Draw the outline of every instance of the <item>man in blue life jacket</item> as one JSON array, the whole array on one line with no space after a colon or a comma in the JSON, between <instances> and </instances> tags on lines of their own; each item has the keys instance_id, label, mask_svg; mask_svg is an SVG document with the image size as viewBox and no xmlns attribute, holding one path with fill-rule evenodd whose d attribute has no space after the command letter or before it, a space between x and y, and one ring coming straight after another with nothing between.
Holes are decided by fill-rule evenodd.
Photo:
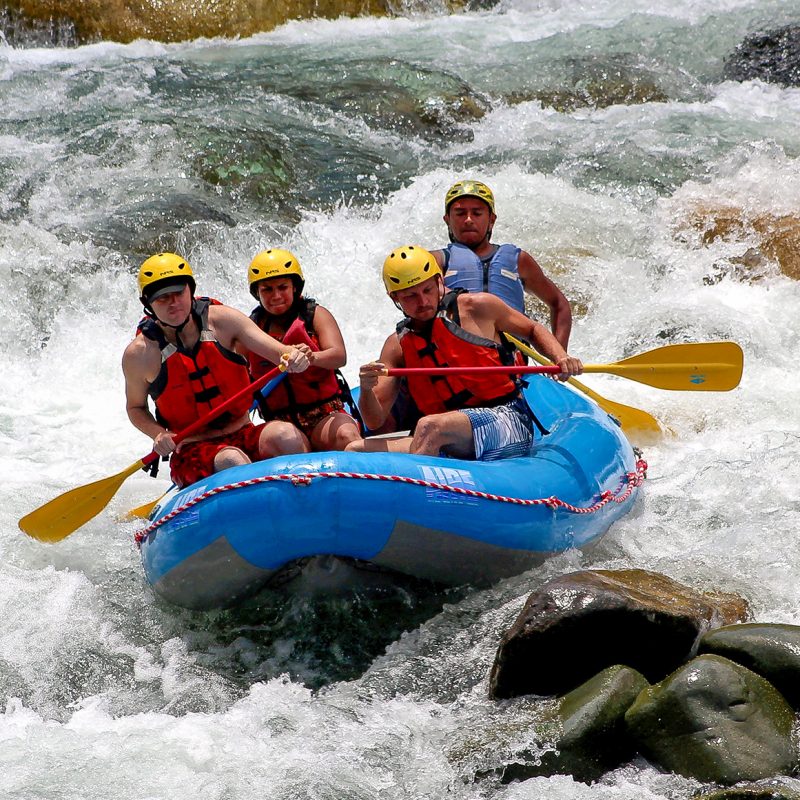
<instances>
[{"instance_id":1,"label":"man in blue life jacket","mask_svg":"<svg viewBox=\"0 0 800 800\"><path fill-rule=\"evenodd\" d=\"M448 291L433 255L419 246L410 245L394 250L384 262L383 281L388 295L405 317L385 342L378 361L361 366L359 407L366 427L377 431L390 413L400 390L401 378L387 374L388 369L408 367L423 369L408 377L408 393L422 414L412 436L394 439L375 437L354 441L345 449L360 452L387 451L486 460L514 457L527 453L533 440L533 419L517 379L501 368L514 358L500 340L503 331L531 340L537 348L561 368L560 380L582 372L581 361L569 355L546 327L529 319L492 294L480 292ZM431 375L425 368L453 368L445 375ZM500 371L473 368L500 367Z\"/></svg>"},{"instance_id":2,"label":"man in blue life jacket","mask_svg":"<svg viewBox=\"0 0 800 800\"><path fill-rule=\"evenodd\" d=\"M572 320L570 304L564 295L546 275L530 254L511 244L494 245L490 241L496 219L494 194L482 181L462 180L452 185L446 194L444 221L447 226L451 244L442 249L431 251L444 275L445 286L449 289L462 288L472 293L485 292L497 296L518 312L525 314L524 296L526 292L542 301L550 308L550 330L564 350L568 349ZM372 433L389 433L414 427L420 415L410 400L405 386L401 386L394 406L382 426Z\"/></svg>"},{"instance_id":3,"label":"man in blue life jacket","mask_svg":"<svg viewBox=\"0 0 800 800\"><path fill-rule=\"evenodd\" d=\"M490 188L481 182L473 180L460 180L452 185L446 193L444 221L447 226L451 244L442 249L432 251L445 277L445 284L450 289L463 288L471 292L486 292L497 295L518 312L525 313L524 293L530 294L549 306L551 331L564 349L568 349L572 320L570 304L558 287L546 276L539 265L529 253L512 244L495 245L490 241L496 218L494 196Z\"/></svg>"}]
</instances>

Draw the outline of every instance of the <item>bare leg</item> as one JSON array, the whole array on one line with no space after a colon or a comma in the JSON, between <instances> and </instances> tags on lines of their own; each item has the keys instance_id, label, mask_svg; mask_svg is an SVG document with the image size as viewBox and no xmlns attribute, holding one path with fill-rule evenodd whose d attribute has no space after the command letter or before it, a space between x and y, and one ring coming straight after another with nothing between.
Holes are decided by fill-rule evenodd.
<instances>
[{"instance_id":1,"label":"bare leg","mask_svg":"<svg viewBox=\"0 0 800 800\"><path fill-rule=\"evenodd\" d=\"M472 426L468 417L461 412L453 411L423 417L418 423L409 450L411 454L430 455L438 455L443 448L449 455L461 458L474 459L475 455Z\"/></svg>"},{"instance_id":2,"label":"bare leg","mask_svg":"<svg viewBox=\"0 0 800 800\"><path fill-rule=\"evenodd\" d=\"M408 453L412 441L412 437L390 438L376 436L357 440L352 442L346 446L345 450L349 452L393 452Z\"/></svg>"},{"instance_id":3,"label":"bare leg","mask_svg":"<svg viewBox=\"0 0 800 800\"><path fill-rule=\"evenodd\" d=\"M338 450L344 450L349 443L362 439L357 424L348 414L337 412L326 417L317 424L311 435L311 445L315 451Z\"/></svg>"},{"instance_id":4,"label":"bare leg","mask_svg":"<svg viewBox=\"0 0 800 800\"><path fill-rule=\"evenodd\" d=\"M267 423L260 434L259 443L259 452L262 459L289 454L310 452L310 446L307 438L298 428L289 422L274 420Z\"/></svg>"},{"instance_id":5,"label":"bare leg","mask_svg":"<svg viewBox=\"0 0 800 800\"><path fill-rule=\"evenodd\" d=\"M214 472L218 472L231 467L243 465L251 463L251 459L241 450L236 447L230 446L222 449L217 453L214 459Z\"/></svg>"}]
</instances>

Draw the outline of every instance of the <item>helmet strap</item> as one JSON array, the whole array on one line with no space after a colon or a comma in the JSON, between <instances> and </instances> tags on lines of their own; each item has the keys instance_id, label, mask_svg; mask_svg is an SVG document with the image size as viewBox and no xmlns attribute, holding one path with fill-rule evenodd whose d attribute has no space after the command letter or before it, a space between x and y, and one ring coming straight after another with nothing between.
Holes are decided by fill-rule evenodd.
<instances>
[{"instance_id":1,"label":"helmet strap","mask_svg":"<svg viewBox=\"0 0 800 800\"><path fill-rule=\"evenodd\" d=\"M177 343L181 349L186 349L180 335L183 330L192 318L193 314L193 310L192 309L183 322L177 325L173 325L162 320L153 313L153 317L157 323L167 328L171 328L175 331Z\"/></svg>"}]
</instances>

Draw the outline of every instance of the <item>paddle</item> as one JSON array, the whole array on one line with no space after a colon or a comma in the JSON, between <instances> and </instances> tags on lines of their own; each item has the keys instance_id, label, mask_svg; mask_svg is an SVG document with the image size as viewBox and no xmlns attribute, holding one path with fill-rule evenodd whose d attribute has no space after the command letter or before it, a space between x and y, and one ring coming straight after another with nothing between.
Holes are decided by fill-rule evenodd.
<instances>
[{"instance_id":1,"label":"paddle","mask_svg":"<svg viewBox=\"0 0 800 800\"><path fill-rule=\"evenodd\" d=\"M30 536L44 542L57 542L65 538L102 511L126 479L157 459L159 455L153 451L117 474L71 490L60 495L19 520L19 527ZM177 443L203 428L211 421L243 398L258 390L286 368L281 364L232 396L220 405L175 435L173 440Z\"/></svg>"},{"instance_id":2,"label":"paddle","mask_svg":"<svg viewBox=\"0 0 800 800\"><path fill-rule=\"evenodd\" d=\"M636 440L637 444L643 445L660 439L665 431L659 421L645 411L612 401L602 396L574 378L569 378L567 382L596 402L600 408L618 420L623 430L628 437ZM550 365L553 363L544 358L525 342L511 335L506 333L505 337L521 351L541 365Z\"/></svg>"},{"instance_id":3,"label":"paddle","mask_svg":"<svg viewBox=\"0 0 800 800\"><path fill-rule=\"evenodd\" d=\"M743 368L743 356L741 348L734 342L713 342L672 345L659 348L610 364L584 365L584 373L608 373L666 390L701 391L729 391L739 384ZM384 373L391 376L495 373L516 374L560 374L560 368L555 365L543 366L501 366L390 368Z\"/></svg>"},{"instance_id":4,"label":"paddle","mask_svg":"<svg viewBox=\"0 0 800 800\"><path fill-rule=\"evenodd\" d=\"M164 493L154 500L129 510L123 514L119 515L118 521L131 521L135 519L148 519L155 506L162 500L170 490L176 486L173 483Z\"/></svg>"},{"instance_id":5,"label":"paddle","mask_svg":"<svg viewBox=\"0 0 800 800\"><path fill-rule=\"evenodd\" d=\"M137 518L148 519L154 508L176 484L172 484L163 494L154 500L131 509L118 517L122 521L130 521ZM282 380L286 376L287 372L280 372L274 379L261 389L261 393L262 397L267 397ZM258 407L258 402L255 400L251 411Z\"/></svg>"}]
</instances>

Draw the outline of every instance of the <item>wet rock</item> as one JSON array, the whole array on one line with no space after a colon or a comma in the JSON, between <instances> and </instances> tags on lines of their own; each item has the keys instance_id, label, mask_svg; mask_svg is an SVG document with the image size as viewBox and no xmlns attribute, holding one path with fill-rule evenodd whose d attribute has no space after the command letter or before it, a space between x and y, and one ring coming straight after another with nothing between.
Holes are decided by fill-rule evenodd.
<instances>
[{"instance_id":1,"label":"wet rock","mask_svg":"<svg viewBox=\"0 0 800 800\"><path fill-rule=\"evenodd\" d=\"M568 574L552 580L530 596L518 618L502 638L490 675L490 695L495 698L506 698L526 694L550 695L568 692L604 669L615 664L624 664L639 671L651 682L661 680L689 657L699 635L714 627L744 621L748 613L746 601L736 595L701 593L659 574L641 570L592 570Z\"/></svg>"},{"instance_id":2,"label":"wet rock","mask_svg":"<svg viewBox=\"0 0 800 800\"><path fill-rule=\"evenodd\" d=\"M562 698L557 708L561 732L554 749L540 755L528 754L529 758L507 766L503 773L503 782L527 779L531 777L570 774L577 780L591 782L630 759L634 754L634 744L626 732L625 713L648 684L641 674L625 666L616 665L605 670Z\"/></svg>"},{"instance_id":3,"label":"wet rock","mask_svg":"<svg viewBox=\"0 0 800 800\"><path fill-rule=\"evenodd\" d=\"M0 31L10 47L71 47L77 45L79 38L75 29L75 25L68 18L61 18L52 15L46 19L38 19L30 17L13 8L6 7L0 10Z\"/></svg>"},{"instance_id":4,"label":"wet rock","mask_svg":"<svg viewBox=\"0 0 800 800\"><path fill-rule=\"evenodd\" d=\"M224 211L211 205L203 200L186 194L171 194L116 210L94 229L93 238L96 243L122 252L143 253L157 252L163 249L175 249L175 238L176 232L205 223L222 224L232 227L236 225L236 220Z\"/></svg>"},{"instance_id":5,"label":"wet rock","mask_svg":"<svg viewBox=\"0 0 800 800\"><path fill-rule=\"evenodd\" d=\"M694 795L692 800L800 800L800 781L782 776L781 778L761 781Z\"/></svg>"},{"instance_id":6,"label":"wet rock","mask_svg":"<svg viewBox=\"0 0 800 800\"><path fill-rule=\"evenodd\" d=\"M775 686L795 710L800 709L800 626L781 624L751 623L721 627L706 634L700 639L698 654L710 653L725 657L759 674Z\"/></svg>"},{"instance_id":7,"label":"wet rock","mask_svg":"<svg viewBox=\"0 0 800 800\"><path fill-rule=\"evenodd\" d=\"M302 100L321 104L340 114L366 121L372 127L405 135L415 135L430 139L446 137L463 141L471 138L471 124L484 117L490 109L489 102L461 78L445 71L426 68L394 58L374 58L349 61L344 64L340 62L325 63L318 73L313 84L305 80L299 85L290 71L277 88L281 91ZM268 80L275 81L274 69Z\"/></svg>"},{"instance_id":8,"label":"wet rock","mask_svg":"<svg viewBox=\"0 0 800 800\"><path fill-rule=\"evenodd\" d=\"M665 769L694 779L728 785L744 780L755 780L791 773L797 761L791 738L794 715L791 708L779 692L761 676L721 656L703 655L684 665L660 683L644 690L626 713L626 722L643 755Z\"/></svg>"},{"instance_id":9,"label":"wet rock","mask_svg":"<svg viewBox=\"0 0 800 800\"><path fill-rule=\"evenodd\" d=\"M767 213L750 216L743 209L730 206L715 207L698 207L691 212L687 221L690 228L700 232L701 243L706 246L718 240L742 243L742 255L733 258L727 265L717 265L714 274L706 278L705 283L715 283L725 275L741 281L754 282L765 276L770 262L776 263L783 274L795 280L800 280L800 216L788 214L778 216ZM754 238L758 244L753 246Z\"/></svg>"},{"instance_id":10,"label":"wet rock","mask_svg":"<svg viewBox=\"0 0 800 800\"><path fill-rule=\"evenodd\" d=\"M786 86L800 86L800 26L791 25L776 30L756 33L746 38L726 60L723 69L723 76L726 80L745 81L756 79Z\"/></svg>"},{"instance_id":11,"label":"wet rock","mask_svg":"<svg viewBox=\"0 0 800 800\"><path fill-rule=\"evenodd\" d=\"M508 94L505 99L511 104L533 100L538 100L544 106L551 107L561 112L570 112L582 108L604 108L614 105L633 105L651 102L666 102L671 98L658 86L655 76L643 70L624 56L599 58L591 57L554 60L548 64L548 70L559 75L560 79L555 86L534 88L529 91L517 91Z\"/></svg>"},{"instance_id":12,"label":"wet rock","mask_svg":"<svg viewBox=\"0 0 800 800\"><path fill-rule=\"evenodd\" d=\"M336 18L340 16L377 15L387 14L387 4L381 0L286 0L269 4L261 0L141 0L135 3L128 0L32 0L6 0L7 7L32 21L46 21L52 18L67 21L74 27L79 44L101 40L108 40L126 43L142 38L166 42L186 41L202 37L231 36L247 36L272 29L292 19L315 18Z\"/></svg>"},{"instance_id":13,"label":"wet rock","mask_svg":"<svg viewBox=\"0 0 800 800\"><path fill-rule=\"evenodd\" d=\"M287 205L286 199L297 180L296 176L282 149L274 145L274 137L268 133L240 130L234 133L228 130L207 128L202 131L202 138L193 144L192 171L206 183L230 194L235 199L244 199L263 204L270 203L279 207Z\"/></svg>"},{"instance_id":14,"label":"wet rock","mask_svg":"<svg viewBox=\"0 0 800 800\"><path fill-rule=\"evenodd\" d=\"M73 27L79 44L100 40L111 40L126 43L142 38L166 42L186 41L202 37L245 37L268 30L295 19L325 18L334 19L344 16L383 16L389 14L408 15L408 4L397 0L282 0L278 3L259 0L109 0L6 0L5 4L9 9L31 21L29 27L36 21L46 22L50 19L62 20ZM444 8L453 12L493 7L497 0L444 0ZM431 10L423 3L423 11Z\"/></svg>"}]
</instances>

